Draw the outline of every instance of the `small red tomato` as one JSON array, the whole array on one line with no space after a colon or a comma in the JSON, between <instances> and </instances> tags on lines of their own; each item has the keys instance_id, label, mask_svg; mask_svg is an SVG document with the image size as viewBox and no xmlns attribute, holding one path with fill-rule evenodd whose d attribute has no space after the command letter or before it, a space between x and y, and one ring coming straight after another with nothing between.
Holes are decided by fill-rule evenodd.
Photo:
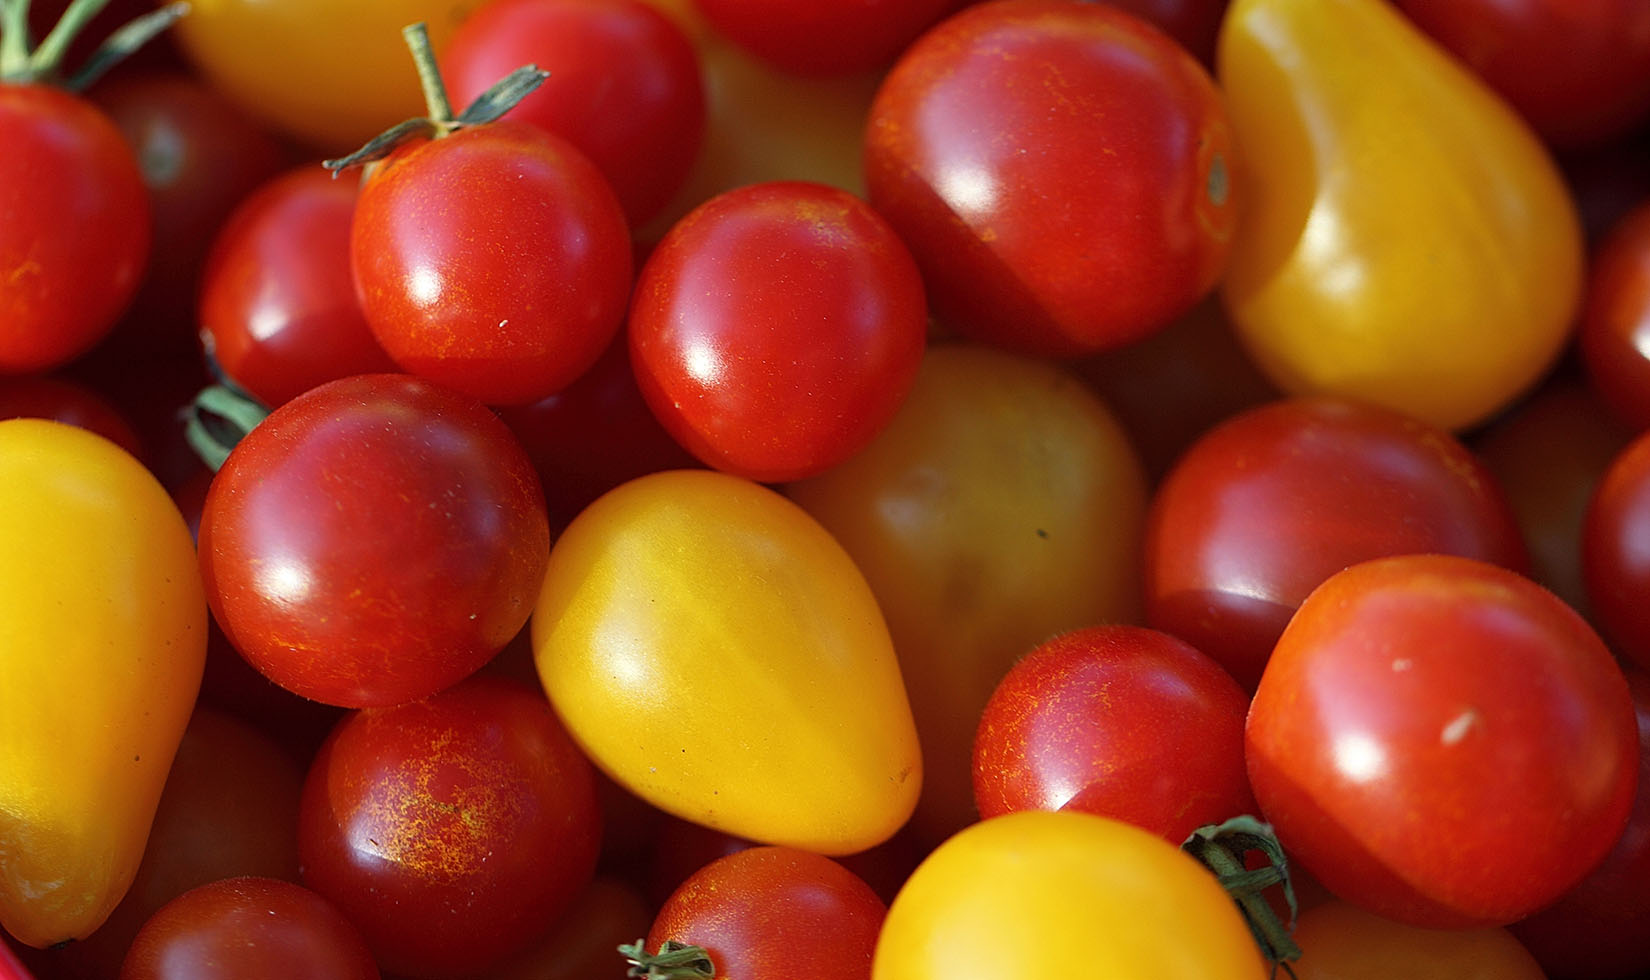
<instances>
[{"instance_id":1,"label":"small red tomato","mask_svg":"<svg viewBox=\"0 0 1650 980\"><path fill-rule=\"evenodd\" d=\"M1644 669L1650 669L1650 603L1644 602L1650 585L1650 433L1643 433L1614 458L1596 488L1583 521L1581 543L1582 572L1592 610L1603 634L1611 640L1612 648Z\"/></svg>"},{"instance_id":2,"label":"small red tomato","mask_svg":"<svg viewBox=\"0 0 1650 980\"><path fill-rule=\"evenodd\" d=\"M1637 431L1650 430L1650 338L1650 201L1646 201L1620 220L1596 249L1579 334L1581 354L1592 384L1615 413Z\"/></svg>"},{"instance_id":3,"label":"small red tomato","mask_svg":"<svg viewBox=\"0 0 1650 980\"><path fill-rule=\"evenodd\" d=\"M831 976L840 980L869 980L874 949L887 908L867 883L831 859L793 848L765 846L743 850L709 863L680 886L662 906L646 939L647 952L656 952L667 939L707 950L718 980L790 980L801 973Z\"/></svg>"},{"instance_id":4,"label":"small red tomato","mask_svg":"<svg viewBox=\"0 0 1650 980\"><path fill-rule=\"evenodd\" d=\"M337 905L357 925L385 971L425 978L474 977L522 950L553 923L592 878L599 848L600 824L593 771L537 688L484 674L423 701L353 713L336 728L311 765L300 806L298 837L303 881Z\"/></svg>"},{"instance_id":5,"label":"small red tomato","mask_svg":"<svg viewBox=\"0 0 1650 980\"><path fill-rule=\"evenodd\" d=\"M1472 559L1439 555L1408 555L1363 562L1330 577L1304 601L1276 646L1247 717L1246 752L1251 786L1285 849L1334 894L1379 915L1424 928L1467 928L1512 923L1559 899L1605 857L1627 824L1637 771L1638 735L1627 684L1610 653L1584 620L1549 592L1511 571Z\"/></svg>"},{"instance_id":6,"label":"small red tomato","mask_svg":"<svg viewBox=\"0 0 1650 980\"><path fill-rule=\"evenodd\" d=\"M480 403L419 379L400 375L362 375L321 385L277 409L238 444L211 484L202 515L198 544L204 579L216 620L241 654L273 681L307 698L348 707L395 704L436 693L478 669L520 631L531 612L549 557L549 532L542 494L530 462L508 428Z\"/></svg>"},{"instance_id":7,"label":"small red tomato","mask_svg":"<svg viewBox=\"0 0 1650 980\"><path fill-rule=\"evenodd\" d=\"M666 429L697 458L718 469L761 482L790 481L816 475L863 449L891 420L914 381L926 344L927 314L921 274L898 236L867 204L844 190L803 181L750 185L715 197L676 224L654 250L639 276L629 322L631 358L641 392Z\"/></svg>"},{"instance_id":8,"label":"small red tomato","mask_svg":"<svg viewBox=\"0 0 1650 980\"><path fill-rule=\"evenodd\" d=\"M998 685L983 713L974 749L974 791L982 819L1020 810L1077 810L1127 821L1180 845L1196 828L1255 811L1243 760L1243 727L1250 699L1223 669L1191 646L1167 634L1132 626L1101 626L1066 633L1039 646L1017 663Z\"/></svg>"},{"instance_id":9,"label":"small red tomato","mask_svg":"<svg viewBox=\"0 0 1650 980\"><path fill-rule=\"evenodd\" d=\"M856 0L852 2L820 2L816 0L693 0L695 6L719 33L781 70L804 75L836 75L882 68L946 11L951 0Z\"/></svg>"},{"instance_id":10,"label":"small red tomato","mask_svg":"<svg viewBox=\"0 0 1650 980\"><path fill-rule=\"evenodd\" d=\"M271 878L238 877L197 886L161 908L141 929L120 970L120 980L293 980L378 980L379 972L357 929L332 905L316 893L296 884Z\"/></svg>"},{"instance_id":11,"label":"small red tomato","mask_svg":"<svg viewBox=\"0 0 1650 980\"><path fill-rule=\"evenodd\" d=\"M938 320L974 338L1032 353L1074 355L1120 346L1159 330L1210 292L1223 270L1237 215L1239 185L1232 178L1232 135L1220 94L1206 71L1178 44L1148 23L1110 4L1041 0L999 0L968 8L929 31L903 54L878 91L867 122L865 164L870 201L900 233L921 265Z\"/></svg>"},{"instance_id":12,"label":"small red tomato","mask_svg":"<svg viewBox=\"0 0 1650 980\"><path fill-rule=\"evenodd\" d=\"M532 125L507 120L460 129L442 138L404 143L363 183L352 228L351 268L368 323L384 349L401 368L493 404L520 404L538 400L566 386L592 365L622 324L632 284L632 253L627 223L614 193L595 166L568 143Z\"/></svg>"},{"instance_id":13,"label":"small red tomato","mask_svg":"<svg viewBox=\"0 0 1650 980\"><path fill-rule=\"evenodd\" d=\"M40 376L0 378L0 420L11 418L45 418L77 426L108 438L136 457L143 458L139 437L132 427L114 406L94 390L70 380Z\"/></svg>"}]
</instances>

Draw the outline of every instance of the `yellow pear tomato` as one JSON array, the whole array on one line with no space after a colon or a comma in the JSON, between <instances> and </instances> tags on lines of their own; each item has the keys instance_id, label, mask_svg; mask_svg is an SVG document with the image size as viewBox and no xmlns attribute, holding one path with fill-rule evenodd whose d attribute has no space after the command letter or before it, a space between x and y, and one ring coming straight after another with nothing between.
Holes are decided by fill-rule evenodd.
<instances>
[{"instance_id":1,"label":"yellow pear tomato","mask_svg":"<svg viewBox=\"0 0 1650 980\"><path fill-rule=\"evenodd\" d=\"M671 471L640 478L610 491L578 515L555 544L531 628L535 659L546 693L576 740L604 771L635 794L672 814L743 837L832 855L861 851L890 837L909 817L921 786L921 758L904 686L884 621L859 570L831 536L795 504L759 484L711 471Z\"/></svg>"},{"instance_id":2,"label":"yellow pear tomato","mask_svg":"<svg viewBox=\"0 0 1650 980\"><path fill-rule=\"evenodd\" d=\"M1249 204L1233 246L1222 295L1245 345L1268 376L1291 393L1328 392L1373 401L1451 429L1468 427L1489 417L1532 385L1563 349L1580 300L1584 249L1578 217L1560 174L1533 132L1499 97L1383 0L1233 0L1219 41L1218 66L1244 167Z\"/></svg>"},{"instance_id":3,"label":"yellow pear tomato","mask_svg":"<svg viewBox=\"0 0 1650 980\"><path fill-rule=\"evenodd\" d=\"M0 420L0 667L0 925L20 941L38 948L86 936L102 923L127 891L139 864L164 784L199 688L205 657L207 609L190 532L171 498L143 466L112 442L81 429L40 419Z\"/></svg>"}]
</instances>

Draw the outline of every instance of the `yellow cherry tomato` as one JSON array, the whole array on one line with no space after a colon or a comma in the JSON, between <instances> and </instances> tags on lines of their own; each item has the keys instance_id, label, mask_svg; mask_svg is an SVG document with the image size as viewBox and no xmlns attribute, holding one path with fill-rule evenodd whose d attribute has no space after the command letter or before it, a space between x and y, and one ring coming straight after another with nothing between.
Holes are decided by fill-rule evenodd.
<instances>
[{"instance_id":1,"label":"yellow cherry tomato","mask_svg":"<svg viewBox=\"0 0 1650 980\"><path fill-rule=\"evenodd\" d=\"M531 626L536 665L546 692L573 736L599 766L632 792L670 813L742 837L830 854L854 853L886 840L908 819L921 786L921 758L901 676L881 614L859 570L827 532L792 502L755 483L711 471L674 471L643 477L612 490L579 515L556 542Z\"/></svg>"},{"instance_id":2,"label":"yellow cherry tomato","mask_svg":"<svg viewBox=\"0 0 1650 980\"><path fill-rule=\"evenodd\" d=\"M834 534L865 573L888 621L910 692L925 757L925 787L915 821L927 838L942 838L975 818L970 755L981 713L997 683L1017 659L1055 633L1105 622L1127 622L1139 619L1139 551L1146 492L1142 465L1115 417L1089 389L1054 364L980 347L940 344L929 349L909 397L887 429L863 452L820 476L788 486L787 493Z\"/></svg>"},{"instance_id":3,"label":"yellow cherry tomato","mask_svg":"<svg viewBox=\"0 0 1650 980\"><path fill-rule=\"evenodd\" d=\"M1054 977L1147 978L1154 980L1262 980L1269 975L1255 941L1232 900L1210 873L1168 842L1124 822L1077 812L1022 811L972 825L941 845L913 873L891 904L874 956L871 980L950 980L975 977L996 980L1047 980Z\"/></svg>"},{"instance_id":4,"label":"yellow cherry tomato","mask_svg":"<svg viewBox=\"0 0 1650 980\"><path fill-rule=\"evenodd\" d=\"M1558 171L1530 128L1498 97L1383 0L1233 0L1223 28L1217 60L1246 176L1249 205L1234 243L1222 296L1246 345L1264 371L1289 392L1329 392L1370 400L1454 430L1487 419L1534 383L1565 346L1579 300L1584 253L1579 218Z\"/></svg>"},{"instance_id":5,"label":"yellow cherry tomato","mask_svg":"<svg viewBox=\"0 0 1650 980\"><path fill-rule=\"evenodd\" d=\"M0 788L0 925L18 940L38 948L86 936L104 921L127 890L139 865L159 798L198 691L205 657L207 607L190 533L171 498L142 465L110 441L77 428L40 419L0 420Z\"/></svg>"},{"instance_id":6,"label":"yellow cherry tomato","mask_svg":"<svg viewBox=\"0 0 1650 980\"><path fill-rule=\"evenodd\" d=\"M354 150L381 131L408 118L426 114L414 65L401 33L404 26L423 21L438 53L456 26L480 4L480 0L191 0L191 10L174 28L180 47L211 84L267 123L325 152L340 153Z\"/></svg>"}]
</instances>

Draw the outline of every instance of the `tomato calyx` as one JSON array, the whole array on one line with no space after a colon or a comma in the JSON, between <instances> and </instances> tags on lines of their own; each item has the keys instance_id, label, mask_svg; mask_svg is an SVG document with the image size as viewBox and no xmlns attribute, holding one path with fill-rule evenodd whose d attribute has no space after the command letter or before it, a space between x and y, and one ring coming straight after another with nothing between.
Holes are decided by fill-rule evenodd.
<instances>
[{"instance_id":1,"label":"tomato calyx","mask_svg":"<svg viewBox=\"0 0 1650 980\"><path fill-rule=\"evenodd\" d=\"M344 157L323 161L323 165L336 177L343 170L386 158L401 145L416 139L436 139L464 127L496 121L538 87L550 74L530 64L515 69L480 94L461 112L455 116L423 21L403 27L403 37L412 55L426 103L427 115L406 120L381 133L354 152Z\"/></svg>"},{"instance_id":2,"label":"tomato calyx","mask_svg":"<svg viewBox=\"0 0 1650 980\"><path fill-rule=\"evenodd\" d=\"M74 74L64 79L62 63L71 43L85 27L107 4L108 0L72 0L58 21L38 45L32 45L28 25L29 0L0 0L0 84L27 84L45 81L71 91L83 91L116 64L173 24L189 11L189 3L173 2L129 22L109 36Z\"/></svg>"},{"instance_id":3,"label":"tomato calyx","mask_svg":"<svg viewBox=\"0 0 1650 980\"><path fill-rule=\"evenodd\" d=\"M251 396L227 383L209 386L201 391L185 412L185 438L196 454L209 469L217 473L236 444L269 414L270 410Z\"/></svg>"},{"instance_id":4,"label":"tomato calyx","mask_svg":"<svg viewBox=\"0 0 1650 980\"><path fill-rule=\"evenodd\" d=\"M708 953L704 948L670 940L663 941L657 953L650 954L646 952L644 939L638 939L634 944L619 945L618 950L631 966L625 976L645 980L714 980L716 969Z\"/></svg>"},{"instance_id":5,"label":"tomato calyx","mask_svg":"<svg viewBox=\"0 0 1650 980\"><path fill-rule=\"evenodd\" d=\"M1218 824L1197 828L1180 847L1211 871L1237 904L1265 958L1272 964L1274 977L1279 968L1290 977L1296 976L1288 962L1299 958L1302 952L1291 935L1298 908L1288 869L1287 859L1270 825L1245 814ZM1290 914L1290 923L1283 923L1263 896L1264 891L1281 883ZM1265 856L1266 864L1253 870L1246 865L1247 855L1257 852Z\"/></svg>"}]
</instances>

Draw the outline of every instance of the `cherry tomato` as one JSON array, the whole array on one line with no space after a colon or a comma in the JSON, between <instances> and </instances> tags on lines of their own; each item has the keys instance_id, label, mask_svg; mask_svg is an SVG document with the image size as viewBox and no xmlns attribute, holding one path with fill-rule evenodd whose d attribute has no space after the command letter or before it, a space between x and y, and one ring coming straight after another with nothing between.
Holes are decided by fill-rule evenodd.
<instances>
[{"instance_id":1,"label":"cherry tomato","mask_svg":"<svg viewBox=\"0 0 1650 980\"><path fill-rule=\"evenodd\" d=\"M925 347L927 316L921 275L898 236L866 203L840 189L797 181L748 186L719 196L684 218L659 242L639 277L628 324L631 359L641 391L656 416L684 447L715 468L766 483L817 475L859 451L887 424L911 387Z\"/></svg>"},{"instance_id":2,"label":"cherry tomato","mask_svg":"<svg viewBox=\"0 0 1650 980\"><path fill-rule=\"evenodd\" d=\"M922 780L922 764L902 678L882 615L861 573L830 534L798 507L772 491L734 476L708 471L673 471L641 477L610 491L580 514L557 540L531 627L538 672L550 700L591 759L625 788L669 813L753 840L839 855L862 850L888 839L911 814Z\"/></svg>"},{"instance_id":3,"label":"cherry tomato","mask_svg":"<svg viewBox=\"0 0 1650 980\"><path fill-rule=\"evenodd\" d=\"M1582 526L1581 547L1582 572L1594 617L1615 651L1646 669L1650 669L1650 611L1642 600L1646 583L1650 583L1650 433L1640 434L1610 462L1589 502Z\"/></svg>"},{"instance_id":4,"label":"cherry tomato","mask_svg":"<svg viewBox=\"0 0 1650 980\"><path fill-rule=\"evenodd\" d=\"M881 85L867 122L865 170L870 201L903 236L923 270L937 318L971 337L1034 353L1073 355L1123 345L1165 326L1212 289L1225 264L1243 186L1233 176L1230 127L1219 94L1205 70L1176 43L1149 24L1109 4L1034 0L1001 0L969 8L932 29L906 51Z\"/></svg>"},{"instance_id":5,"label":"cherry tomato","mask_svg":"<svg viewBox=\"0 0 1650 980\"><path fill-rule=\"evenodd\" d=\"M982 819L1020 810L1075 810L1119 819L1151 831L1178 845L1199 827L1256 811L1243 761L1243 728L1250 699L1225 671L1197 650L1169 635L1138 627L1112 626L1076 630L1045 642L1016 663L996 688L981 717L973 758L974 794Z\"/></svg>"},{"instance_id":6,"label":"cherry tomato","mask_svg":"<svg viewBox=\"0 0 1650 980\"><path fill-rule=\"evenodd\" d=\"M1331 901L1307 910L1301 916L1293 936L1303 951L1303 957L1291 964L1297 980L1389 980L1397 976L1417 980L1546 980L1546 975L1528 951L1507 930L1497 927L1461 930L1423 929L1383 919L1346 902Z\"/></svg>"},{"instance_id":7,"label":"cherry tomato","mask_svg":"<svg viewBox=\"0 0 1650 980\"><path fill-rule=\"evenodd\" d=\"M806 75L838 75L884 67L945 12L949 0L864 0L852 3L819 3L812 0L693 0L695 7L717 31L781 70Z\"/></svg>"},{"instance_id":8,"label":"cherry tomato","mask_svg":"<svg viewBox=\"0 0 1650 980\"><path fill-rule=\"evenodd\" d=\"M1238 415L1207 433L1183 455L1155 494L1147 520L1144 570L1147 622L1185 640L1221 664L1252 691L1278 637L1306 594L1336 571L1364 559L1416 552L1460 554L1524 571L1529 564L1521 534L1503 494L1485 466L1447 432L1396 412L1343 399L1319 397L1278 401Z\"/></svg>"},{"instance_id":9,"label":"cherry tomato","mask_svg":"<svg viewBox=\"0 0 1650 980\"><path fill-rule=\"evenodd\" d=\"M49 419L87 429L113 442L132 455L141 459L143 455L138 435L115 407L93 389L68 379L41 377L0 378L0 418L34 418Z\"/></svg>"},{"instance_id":10,"label":"cherry tomato","mask_svg":"<svg viewBox=\"0 0 1650 980\"><path fill-rule=\"evenodd\" d=\"M646 950L655 953L667 939L707 950L718 980L786 980L797 975L800 962L816 962L816 969L844 980L868 980L879 931L888 910L869 885L834 860L785 846L748 848L711 862L689 878L664 902L646 938Z\"/></svg>"},{"instance_id":11,"label":"cherry tomato","mask_svg":"<svg viewBox=\"0 0 1650 980\"><path fill-rule=\"evenodd\" d=\"M442 59L442 70L455 105L465 105L511 71L528 63L550 73L548 80L510 111L510 119L532 123L567 140L585 154L610 182L632 226L657 215L684 183L699 151L706 120L705 94L696 50L676 23L641 0L496 0L480 8L455 35Z\"/></svg>"},{"instance_id":12,"label":"cherry tomato","mask_svg":"<svg viewBox=\"0 0 1650 980\"><path fill-rule=\"evenodd\" d=\"M1152 23L1169 34L1205 65L1212 65L1220 25L1229 0L1107 0Z\"/></svg>"},{"instance_id":13,"label":"cherry tomato","mask_svg":"<svg viewBox=\"0 0 1650 980\"><path fill-rule=\"evenodd\" d=\"M1082 970L1104 977L1173 977L1188 980L1260 980L1268 975L1255 942L1232 900L1213 876L1182 851L1153 834L1121 822L1085 813L1026 811L982 821L947 840L920 865L892 903L874 956L873 980L936 980L959 977L988 977L1023 980L1068 974L1074 956L1082 960Z\"/></svg>"},{"instance_id":14,"label":"cherry tomato","mask_svg":"<svg viewBox=\"0 0 1650 980\"><path fill-rule=\"evenodd\" d=\"M493 404L523 404L563 389L593 364L621 326L632 285L632 257L627 223L612 190L592 164L568 143L531 125L507 120L458 130L443 138L405 143L363 185L352 226L351 266L367 321L379 342L401 368Z\"/></svg>"},{"instance_id":15,"label":"cherry tomato","mask_svg":"<svg viewBox=\"0 0 1650 980\"><path fill-rule=\"evenodd\" d=\"M7 133L7 148L0 160L0 271L0 374L43 371L65 363L93 348L110 330L135 295L148 259L152 232L151 208L141 172L122 134L102 111L80 97L46 85L0 83L0 131Z\"/></svg>"},{"instance_id":16,"label":"cherry tomato","mask_svg":"<svg viewBox=\"0 0 1650 980\"><path fill-rule=\"evenodd\" d=\"M541 492L530 462L502 422L477 402L409 376L363 375L324 384L280 407L241 441L213 481L203 512L199 540L200 561L216 620L240 653L269 678L304 697L347 707L393 704L427 696L466 677L498 652L526 623L548 559L549 533Z\"/></svg>"},{"instance_id":17,"label":"cherry tomato","mask_svg":"<svg viewBox=\"0 0 1650 980\"><path fill-rule=\"evenodd\" d=\"M616 975L616 948L645 934L652 921L652 909L634 889L616 878L597 876L577 897L567 911L546 934L530 948L489 973L488 980L590 980Z\"/></svg>"},{"instance_id":18,"label":"cherry tomato","mask_svg":"<svg viewBox=\"0 0 1650 980\"><path fill-rule=\"evenodd\" d=\"M138 935L120 970L120 980L283 980L299 976L316 980L377 980L380 974L358 930L332 905L312 891L286 881L256 877L236 877L205 884L186 892L157 912Z\"/></svg>"},{"instance_id":19,"label":"cherry tomato","mask_svg":"<svg viewBox=\"0 0 1650 980\"><path fill-rule=\"evenodd\" d=\"M1252 788L1285 849L1333 893L1374 913L1425 928L1467 928L1511 923L1558 899L1604 857L1624 829L1632 801L1639 749L1632 705L1621 671L1590 626L1552 594L1499 566L1450 555L1407 555L1364 562L1330 577L1300 605L1267 665L1247 720L1246 751Z\"/></svg>"},{"instance_id":20,"label":"cherry tomato","mask_svg":"<svg viewBox=\"0 0 1650 980\"><path fill-rule=\"evenodd\" d=\"M232 382L267 406L276 407L322 383L352 375L392 371L396 367L373 337L360 306L349 269L349 241L358 187L353 181L333 180L322 167L310 165L286 173L264 184L240 203L218 231L204 270L199 302L200 342Z\"/></svg>"},{"instance_id":21,"label":"cherry tomato","mask_svg":"<svg viewBox=\"0 0 1650 980\"><path fill-rule=\"evenodd\" d=\"M1637 432L1650 429L1650 344L1650 198L1644 201L1614 226L1595 253L1579 334L1581 351L1590 381L1614 412Z\"/></svg>"}]
</instances>

